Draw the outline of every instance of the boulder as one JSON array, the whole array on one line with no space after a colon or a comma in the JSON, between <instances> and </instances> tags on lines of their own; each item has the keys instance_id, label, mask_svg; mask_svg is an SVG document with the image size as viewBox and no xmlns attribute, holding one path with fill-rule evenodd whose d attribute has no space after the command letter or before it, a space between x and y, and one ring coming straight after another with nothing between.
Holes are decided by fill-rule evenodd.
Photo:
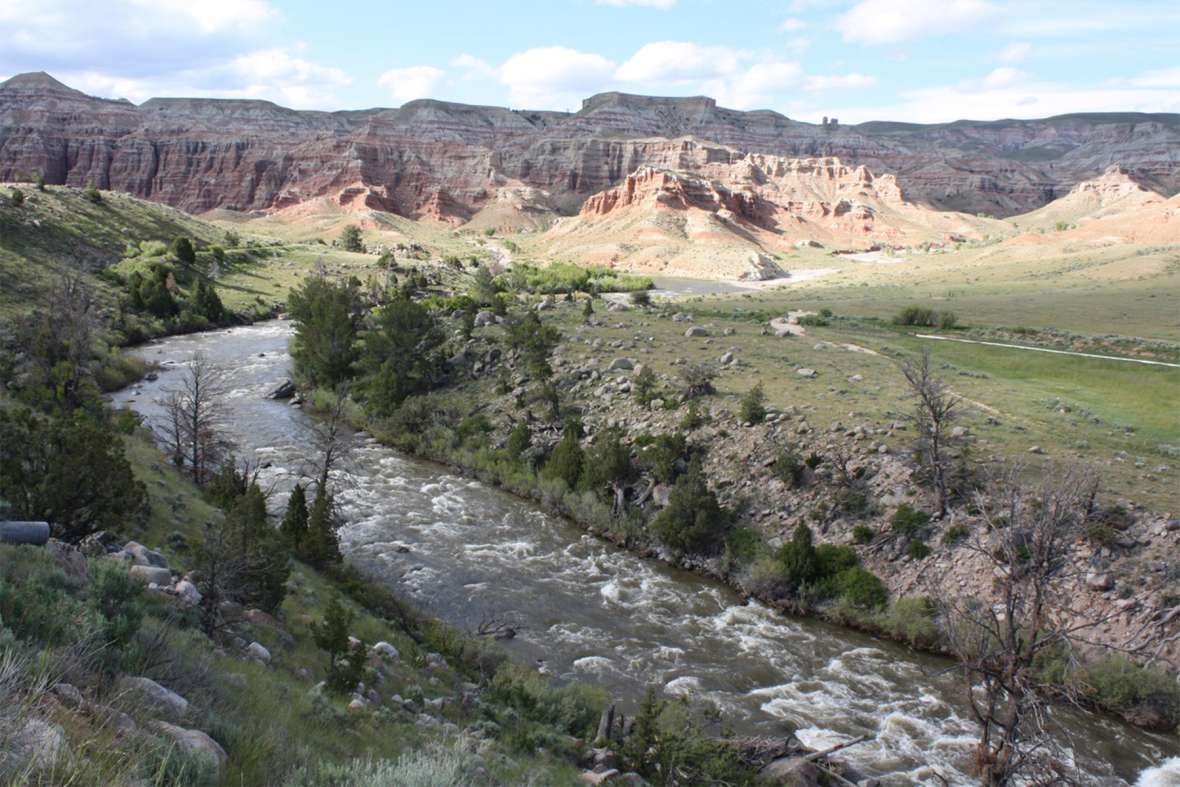
<instances>
[{"instance_id":1,"label":"boulder","mask_svg":"<svg viewBox=\"0 0 1180 787\"><path fill-rule=\"evenodd\" d=\"M614 781L620 776L620 772L616 769L611 769L601 772L591 771L587 771L581 774L580 778L583 783L594 785L604 784Z\"/></svg>"},{"instance_id":2,"label":"boulder","mask_svg":"<svg viewBox=\"0 0 1180 787\"><path fill-rule=\"evenodd\" d=\"M0 542L14 544L44 545L49 541L50 529L48 522L24 521L0 521Z\"/></svg>"},{"instance_id":3,"label":"boulder","mask_svg":"<svg viewBox=\"0 0 1180 787\"><path fill-rule=\"evenodd\" d=\"M215 771L219 781L229 756L221 746L203 731L184 728L158 720L151 723L152 728L164 737L170 739L180 751L203 762L210 770Z\"/></svg>"},{"instance_id":4,"label":"boulder","mask_svg":"<svg viewBox=\"0 0 1180 787\"><path fill-rule=\"evenodd\" d=\"M195 606L199 605L203 597L194 584L187 579L182 579L176 583L173 589L179 599L188 606Z\"/></svg>"},{"instance_id":5,"label":"boulder","mask_svg":"<svg viewBox=\"0 0 1180 787\"><path fill-rule=\"evenodd\" d=\"M155 567L160 568L168 568L168 563L166 559L162 554L134 541L129 541L123 546L123 551L131 555L134 563L138 565Z\"/></svg>"},{"instance_id":6,"label":"boulder","mask_svg":"<svg viewBox=\"0 0 1180 787\"><path fill-rule=\"evenodd\" d=\"M263 664L268 664L271 660L271 655L268 649L259 643L255 641L249 644L246 649L246 653L247 657L255 660Z\"/></svg>"},{"instance_id":7,"label":"boulder","mask_svg":"<svg viewBox=\"0 0 1180 787\"><path fill-rule=\"evenodd\" d=\"M101 530L84 537L78 544L79 548L85 555L93 557L101 556L117 550L117 537L108 531Z\"/></svg>"},{"instance_id":8,"label":"boulder","mask_svg":"<svg viewBox=\"0 0 1180 787\"><path fill-rule=\"evenodd\" d=\"M808 368L801 368L797 370L797 374L802 377L810 379L815 378L817 374L816 370Z\"/></svg>"},{"instance_id":9,"label":"boulder","mask_svg":"<svg viewBox=\"0 0 1180 787\"><path fill-rule=\"evenodd\" d=\"M296 385L289 379L287 379L268 394L267 398L274 400L283 400L292 398L296 392Z\"/></svg>"},{"instance_id":10,"label":"boulder","mask_svg":"<svg viewBox=\"0 0 1180 787\"><path fill-rule=\"evenodd\" d=\"M57 683L51 689L56 698L69 708L78 708L82 706L84 702L84 698L80 690L71 684L65 683Z\"/></svg>"},{"instance_id":11,"label":"boulder","mask_svg":"<svg viewBox=\"0 0 1180 787\"><path fill-rule=\"evenodd\" d=\"M728 365L733 363L735 359L734 353L732 351L728 351L720 357L719 362L723 365Z\"/></svg>"},{"instance_id":12,"label":"boulder","mask_svg":"<svg viewBox=\"0 0 1180 787\"><path fill-rule=\"evenodd\" d=\"M784 757L771 761L761 772L762 779L768 783L778 785L787 785L791 787L817 787L820 783L820 774L818 768L811 762L801 757Z\"/></svg>"},{"instance_id":13,"label":"boulder","mask_svg":"<svg viewBox=\"0 0 1180 787\"><path fill-rule=\"evenodd\" d=\"M129 575L145 584L154 584L160 587L166 587L171 585L172 579L172 574L168 569L142 565L132 565L129 570Z\"/></svg>"},{"instance_id":14,"label":"boulder","mask_svg":"<svg viewBox=\"0 0 1180 787\"><path fill-rule=\"evenodd\" d=\"M140 676L123 676L117 685L120 692L139 701L151 714L174 721L181 719L187 712L189 703L185 698L148 678Z\"/></svg>"},{"instance_id":15,"label":"boulder","mask_svg":"<svg viewBox=\"0 0 1180 787\"><path fill-rule=\"evenodd\" d=\"M631 359L623 357L616 358L608 365L608 371L628 371L633 369L635 365Z\"/></svg>"},{"instance_id":16,"label":"boulder","mask_svg":"<svg viewBox=\"0 0 1180 787\"><path fill-rule=\"evenodd\" d=\"M1115 581L1112 575L1108 573L1091 573L1086 575L1085 582L1087 588L1094 591L1107 591L1113 589L1115 585Z\"/></svg>"},{"instance_id":17,"label":"boulder","mask_svg":"<svg viewBox=\"0 0 1180 787\"><path fill-rule=\"evenodd\" d=\"M708 330L701 326L692 326L685 330L684 336L688 338L697 337L706 337L710 335Z\"/></svg>"},{"instance_id":18,"label":"boulder","mask_svg":"<svg viewBox=\"0 0 1180 787\"><path fill-rule=\"evenodd\" d=\"M36 718L28 718L14 732L7 735L4 744L3 760L10 771L25 772L52 768L63 758L69 756L69 749L63 728L60 725Z\"/></svg>"},{"instance_id":19,"label":"boulder","mask_svg":"<svg viewBox=\"0 0 1180 787\"><path fill-rule=\"evenodd\" d=\"M383 641L379 641L371 647L371 652L389 661L398 661L400 657L398 650L394 646L387 642Z\"/></svg>"},{"instance_id":20,"label":"boulder","mask_svg":"<svg viewBox=\"0 0 1180 787\"><path fill-rule=\"evenodd\" d=\"M476 314L474 321L474 327L484 327L492 325L496 323L495 315L492 311L482 310Z\"/></svg>"}]
</instances>

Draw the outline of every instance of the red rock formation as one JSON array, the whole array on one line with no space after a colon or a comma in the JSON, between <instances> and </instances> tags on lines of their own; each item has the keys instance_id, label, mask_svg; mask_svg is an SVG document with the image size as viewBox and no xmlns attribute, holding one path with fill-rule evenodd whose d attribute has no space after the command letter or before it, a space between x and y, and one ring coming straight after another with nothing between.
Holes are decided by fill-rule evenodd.
<instances>
[{"instance_id":1,"label":"red rock formation","mask_svg":"<svg viewBox=\"0 0 1180 787\"><path fill-rule=\"evenodd\" d=\"M155 98L140 105L87 97L44 74L24 74L0 84L0 181L43 173L48 182L81 185L88 181L197 212L214 208L271 209L364 186L368 203L409 216L461 220L486 206L503 180L544 191L558 211L576 212L586 197L615 185L640 168L706 172L709 166L744 161L776 177L786 177L758 159L841 159L858 178L858 166L894 174L911 200L936 207L1008 215L1041 206L1115 162L1171 194L1180 187L1180 116L1135 114L1073 115L1034 121L964 122L926 126L892 123L869 123L835 129L794 121L770 111L742 112L719 108L711 98L656 98L610 93L588 98L578 113L532 112L419 100L399 108L348 112L297 112L263 101ZM882 177L864 183L883 195Z\"/></svg>"}]
</instances>

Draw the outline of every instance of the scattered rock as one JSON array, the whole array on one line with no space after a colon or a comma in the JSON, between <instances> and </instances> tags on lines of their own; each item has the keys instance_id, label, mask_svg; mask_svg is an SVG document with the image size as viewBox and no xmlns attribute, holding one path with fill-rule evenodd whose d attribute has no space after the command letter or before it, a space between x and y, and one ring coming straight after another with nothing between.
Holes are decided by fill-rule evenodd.
<instances>
[{"instance_id":1,"label":"scattered rock","mask_svg":"<svg viewBox=\"0 0 1180 787\"><path fill-rule=\"evenodd\" d=\"M137 565L161 568L168 568L168 563L165 557L159 552L152 550L137 542L133 541L129 541L123 546L123 551L131 555L134 563Z\"/></svg>"},{"instance_id":2,"label":"scattered rock","mask_svg":"<svg viewBox=\"0 0 1180 787\"><path fill-rule=\"evenodd\" d=\"M65 683L58 683L53 686L51 690L56 697L67 707L76 709L82 706L84 702L84 698L80 690L71 684Z\"/></svg>"},{"instance_id":3,"label":"scattered rock","mask_svg":"<svg viewBox=\"0 0 1180 787\"><path fill-rule=\"evenodd\" d=\"M1086 575L1085 580L1085 584L1090 590L1099 591L1107 591L1113 589L1115 585L1115 581L1112 575L1108 573L1091 573Z\"/></svg>"},{"instance_id":4,"label":"scattered rock","mask_svg":"<svg viewBox=\"0 0 1180 787\"><path fill-rule=\"evenodd\" d=\"M278 400L283 400L292 398L296 393L296 385L288 378L267 395L267 399Z\"/></svg>"},{"instance_id":5,"label":"scattered rock","mask_svg":"<svg viewBox=\"0 0 1180 787\"><path fill-rule=\"evenodd\" d=\"M797 370L797 375L808 379L815 378L817 374L816 370L808 368L801 368Z\"/></svg>"},{"instance_id":6,"label":"scattered rock","mask_svg":"<svg viewBox=\"0 0 1180 787\"><path fill-rule=\"evenodd\" d=\"M628 371L634 369L635 364L633 360L625 357L619 357L621 358L616 358L608 365L608 371Z\"/></svg>"},{"instance_id":7,"label":"scattered rock","mask_svg":"<svg viewBox=\"0 0 1180 787\"><path fill-rule=\"evenodd\" d=\"M187 605L191 606L195 606L199 605L202 599L202 595L193 583L187 579L182 579L176 583L173 589L178 598Z\"/></svg>"},{"instance_id":8,"label":"scattered rock","mask_svg":"<svg viewBox=\"0 0 1180 787\"><path fill-rule=\"evenodd\" d=\"M1037 445L1035 445L1026 450L1028 453L1035 454L1046 454L1043 448Z\"/></svg>"},{"instance_id":9,"label":"scattered rock","mask_svg":"<svg viewBox=\"0 0 1180 787\"><path fill-rule=\"evenodd\" d=\"M708 330L701 326L692 326L685 331L684 336L688 338L697 337L706 337L710 335Z\"/></svg>"},{"instance_id":10,"label":"scattered rock","mask_svg":"<svg viewBox=\"0 0 1180 787\"><path fill-rule=\"evenodd\" d=\"M820 783L820 774L818 768L812 763L801 757L785 757L771 761L761 772L761 777L769 783L794 787L817 787Z\"/></svg>"},{"instance_id":11,"label":"scattered rock","mask_svg":"<svg viewBox=\"0 0 1180 787\"><path fill-rule=\"evenodd\" d=\"M246 649L246 656L264 664L269 664L271 657L269 650L259 643L255 641L249 644Z\"/></svg>"},{"instance_id":12,"label":"scattered rock","mask_svg":"<svg viewBox=\"0 0 1180 787\"><path fill-rule=\"evenodd\" d=\"M53 768L60 760L69 755L69 748L63 729L60 725L35 718L28 718L16 731L7 735L4 743L5 763L12 772L23 772Z\"/></svg>"},{"instance_id":13,"label":"scattered rock","mask_svg":"<svg viewBox=\"0 0 1180 787\"><path fill-rule=\"evenodd\" d=\"M389 643L384 641L379 641L371 647L371 652L380 656L390 661L397 661L401 658L397 649Z\"/></svg>"},{"instance_id":14,"label":"scattered rock","mask_svg":"<svg viewBox=\"0 0 1180 787\"><path fill-rule=\"evenodd\" d=\"M161 568L143 565L132 565L129 570L129 575L145 584L154 584L160 587L166 587L171 585L172 579L172 573L166 568Z\"/></svg>"},{"instance_id":15,"label":"scattered rock","mask_svg":"<svg viewBox=\"0 0 1180 787\"><path fill-rule=\"evenodd\" d=\"M118 687L121 692L133 696L143 703L151 713L173 721L183 718L187 712L189 703L185 698L148 678L140 676L123 676L118 683Z\"/></svg>"},{"instance_id":16,"label":"scattered rock","mask_svg":"<svg viewBox=\"0 0 1180 787\"><path fill-rule=\"evenodd\" d=\"M117 550L117 537L108 531L101 530L84 537L78 544L79 548L85 555L93 557L102 556Z\"/></svg>"},{"instance_id":17,"label":"scattered rock","mask_svg":"<svg viewBox=\"0 0 1180 787\"><path fill-rule=\"evenodd\" d=\"M484 327L492 325L496 323L496 316L492 311L482 310L476 314L474 321L474 327Z\"/></svg>"},{"instance_id":18,"label":"scattered rock","mask_svg":"<svg viewBox=\"0 0 1180 787\"><path fill-rule=\"evenodd\" d=\"M171 739L179 749L189 755L201 760L211 769L215 770L219 779L229 756L221 746L203 731L183 728L169 723L157 720L151 723L152 728L164 736Z\"/></svg>"},{"instance_id":19,"label":"scattered rock","mask_svg":"<svg viewBox=\"0 0 1180 787\"><path fill-rule=\"evenodd\" d=\"M620 772L616 769L610 769L602 772L588 771L582 773L580 777L581 781L587 784L594 785L604 784L614 781L620 776Z\"/></svg>"}]
</instances>

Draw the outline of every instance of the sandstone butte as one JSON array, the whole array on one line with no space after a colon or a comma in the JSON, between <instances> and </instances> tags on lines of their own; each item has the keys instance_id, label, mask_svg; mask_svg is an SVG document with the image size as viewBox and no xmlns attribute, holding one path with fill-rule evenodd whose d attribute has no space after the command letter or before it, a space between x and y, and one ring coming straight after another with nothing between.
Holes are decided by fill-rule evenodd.
<instances>
[{"instance_id":1,"label":"sandstone butte","mask_svg":"<svg viewBox=\"0 0 1180 787\"><path fill-rule=\"evenodd\" d=\"M418 99L399 108L331 112L290 110L265 101L154 97L140 105L84 95L43 73L27 73L0 84L0 180L22 180L41 172L48 183L115 189L198 213L217 208L265 212L328 196L344 205L458 223L505 203L574 215L590 196L618 186L645 168L706 176L711 168L765 166L761 159L836 159L853 172L889 173L909 202L938 210L1008 216L1040 208L1116 163L1150 190L1171 194L1180 189L1180 114L1071 114L1039 120L964 121L934 125L876 122L848 126L804 124L772 111L737 111L718 107L710 97L660 98L606 92L586 99L578 113L527 111ZM852 206L848 222L864 219Z\"/></svg>"}]
</instances>

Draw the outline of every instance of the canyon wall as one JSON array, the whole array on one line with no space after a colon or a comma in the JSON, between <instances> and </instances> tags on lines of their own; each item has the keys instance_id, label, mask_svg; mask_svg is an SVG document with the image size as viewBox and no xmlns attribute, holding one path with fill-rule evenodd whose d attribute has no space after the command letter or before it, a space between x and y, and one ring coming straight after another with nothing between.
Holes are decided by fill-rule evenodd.
<instances>
[{"instance_id":1,"label":"canyon wall","mask_svg":"<svg viewBox=\"0 0 1180 787\"><path fill-rule=\"evenodd\" d=\"M935 208L1005 216L1036 209L1115 164L1168 195L1180 190L1180 115L1123 113L1060 116L1043 120L928 124L878 123L833 127L797 122L771 111L742 112L721 108L708 98L657 98L610 93L588 98L578 113L531 112L418 99L398 109L329 112L293 111L261 100L153 99L141 105L90 97L40 73L19 75L0 85L0 180L26 179L40 171L49 183L95 184L198 212L215 208L269 210L328 195L415 218L430 217L460 223L482 208L503 188L540 189L551 208L575 214L588 196L616 185L641 167L702 172L710 164L735 164L753 155L799 158L837 157L845 163L893 175L908 200Z\"/></svg>"}]
</instances>

